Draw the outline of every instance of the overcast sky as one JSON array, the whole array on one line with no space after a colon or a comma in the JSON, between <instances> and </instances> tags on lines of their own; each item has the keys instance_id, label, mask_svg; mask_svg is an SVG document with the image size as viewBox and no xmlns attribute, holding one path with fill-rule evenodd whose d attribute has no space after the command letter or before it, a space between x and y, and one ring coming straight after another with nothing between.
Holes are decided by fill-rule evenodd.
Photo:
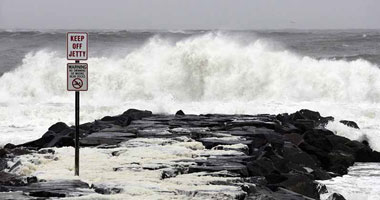
<instances>
[{"instance_id":1,"label":"overcast sky","mask_svg":"<svg viewBox=\"0 0 380 200\"><path fill-rule=\"evenodd\" d=\"M88 0L0 0L0 28L5 29L131 29L281 29L285 28L308 29L380 29L380 0L106 0L102 1Z\"/></svg>"}]
</instances>

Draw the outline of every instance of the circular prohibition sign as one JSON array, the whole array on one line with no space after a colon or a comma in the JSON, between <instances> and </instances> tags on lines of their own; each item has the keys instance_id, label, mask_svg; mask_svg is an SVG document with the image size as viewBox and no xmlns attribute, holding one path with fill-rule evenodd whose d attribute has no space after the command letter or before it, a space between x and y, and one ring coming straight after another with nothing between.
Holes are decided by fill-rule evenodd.
<instances>
[{"instance_id":1,"label":"circular prohibition sign","mask_svg":"<svg viewBox=\"0 0 380 200\"><path fill-rule=\"evenodd\" d=\"M72 82L72 86L76 89L80 89L83 85L83 81L79 78L75 78Z\"/></svg>"}]
</instances>

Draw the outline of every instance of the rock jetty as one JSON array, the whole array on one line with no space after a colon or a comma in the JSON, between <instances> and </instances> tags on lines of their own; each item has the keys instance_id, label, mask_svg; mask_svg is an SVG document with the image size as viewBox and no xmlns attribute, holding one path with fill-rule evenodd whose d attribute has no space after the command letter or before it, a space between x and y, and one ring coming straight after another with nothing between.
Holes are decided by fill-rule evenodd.
<instances>
[{"instance_id":1,"label":"rock jetty","mask_svg":"<svg viewBox=\"0 0 380 200\"><path fill-rule=\"evenodd\" d=\"M291 114L229 115L216 114L194 115L186 114L181 110L174 115L154 114L149 111L130 109L120 115L114 116L107 116L93 122L80 125L80 147L114 149L112 156L116 157L123 153L116 148L126 142L140 138L162 139L181 138L201 143L206 150L219 150L239 152L239 154L200 155L193 158L175 161L179 163L189 163L178 165L158 165L144 169L160 171L162 180L169 179L186 174L198 173L202 172L206 176L234 177L233 181L219 181L209 182L210 185L229 185L239 187L239 192L225 196L225 199L251 200L256 199L266 200L279 199L283 200L320 199L320 194L327 192L325 187L316 180L325 180L346 174L348 168L356 162L380 162L380 153L372 150L366 141L352 141L336 134L324 127L335 118L322 116L317 112L304 109ZM93 185L77 180L44 180L34 176L21 176L14 172L18 166L23 165L22 161L16 161L19 156L30 154L37 154L50 155L55 153L52 147L74 146L74 139L75 127L71 127L62 122L58 122L50 127L42 137L34 141L19 145L8 144L0 150L0 199L32 199L70 197L82 196L96 193L104 195L123 193L121 188ZM212 195L206 196L201 192L185 192L179 194L193 198L208 199L219 199ZM354 121L343 120L342 123L353 128L360 128ZM340 195L334 193L329 199L345 199ZM115 166L114 171L123 170L123 167Z\"/></svg>"}]
</instances>

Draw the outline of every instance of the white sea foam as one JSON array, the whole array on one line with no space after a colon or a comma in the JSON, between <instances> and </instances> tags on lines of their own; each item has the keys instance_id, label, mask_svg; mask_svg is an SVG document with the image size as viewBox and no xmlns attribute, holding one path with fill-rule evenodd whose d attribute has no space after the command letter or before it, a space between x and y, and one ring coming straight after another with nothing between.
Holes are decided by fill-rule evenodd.
<instances>
[{"instance_id":1,"label":"white sea foam","mask_svg":"<svg viewBox=\"0 0 380 200\"><path fill-rule=\"evenodd\" d=\"M328 189L329 193L322 195L320 199L325 199L331 194L335 192L342 194L347 200L376 200L380 199L380 182L378 178L380 175L380 167L379 163L356 163L355 165L349 168L349 173L345 176L323 181L319 181L326 185Z\"/></svg>"},{"instance_id":2,"label":"white sea foam","mask_svg":"<svg viewBox=\"0 0 380 200\"><path fill-rule=\"evenodd\" d=\"M128 198L139 199L185 199L189 198L189 193L195 199L231 199L244 192L239 186L217 185L208 184L212 181L226 181L238 178L231 178L208 176L204 172L179 175L169 179L161 179L162 171L170 168L184 166L192 164L192 162L180 162L185 159L190 160L194 158L202 159L204 155L210 156L219 155L240 155L240 152L219 150L205 150L201 143L187 139L187 142L180 142L170 139L152 139L137 138L124 143L119 149L107 149L85 148L81 148L81 162L80 179L88 183L98 185L105 185L109 187L123 188L123 192L119 194L103 196L97 195L92 195L80 198L78 199L124 199ZM43 154L39 154L25 155L20 157L22 165L13 172L23 175L34 175L41 179L51 180L64 179L79 179L73 175L73 161L74 149L70 147L63 148L53 148L57 152L53 155L47 156ZM146 169L146 167L165 166L166 168L154 170ZM116 156L111 156L114 151L122 152ZM116 172L114 168L120 168Z\"/></svg>"}]
</instances>

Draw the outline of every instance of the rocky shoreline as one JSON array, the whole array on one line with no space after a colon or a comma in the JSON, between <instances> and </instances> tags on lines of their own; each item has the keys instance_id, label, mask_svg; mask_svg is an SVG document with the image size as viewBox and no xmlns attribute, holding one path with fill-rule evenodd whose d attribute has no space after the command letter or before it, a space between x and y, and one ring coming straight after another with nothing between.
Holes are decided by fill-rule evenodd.
<instances>
[{"instance_id":1,"label":"rocky shoreline","mask_svg":"<svg viewBox=\"0 0 380 200\"><path fill-rule=\"evenodd\" d=\"M164 146L179 142L195 144L200 147L187 147L193 150L201 147L203 154L195 154L185 159L178 159L166 164L158 163L148 166L135 162L112 167L115 173L133 167L145 170L156 171L161 175L160 180L168 180L191 174L214 177L226 177L225 181L217 180L206 183L210 185L221 186L232 186L238 190L230 194L226 191L223 199L290 199L320 199L320 194L327 192L325 187L315 180L325 180L346 174L348 168L356 162L380 162L380 153L372 150L367 141L353 141L337 135L324 127L327 123L335 119L331 117L322 117L318 112L307 110L301 110L292 114L232 115L209 114L203 115L188 115L179 110L175 115L163 115L141 110L130 109L119 116L107 116L93 122L80 125L81 147L85 147L109 150L110 156L117 159L125 150L120 149L121 144L141 138L166 141L158 145ZM37 199L84 196L93 194L112 195L124 192L122 188L87 183L81 180L45 180L35 176L24 176L16 172L24 163L19 158L26 155L36 155L52 160L56 159L54 147L74 146L74 138L75 129L61 122L52 125L40 139L19 145L6 144L0 151L0 199ZM186 190L176 190L174 194L189 198L210 199L221 199L212 193L203 191L190 192ZM344 120L341 123L354 128L360 128L355 122ZM345 199L341 195L334 193L329 199ZM211 151L218 154L206 153Z\"/></svg>"}]
</instances>

